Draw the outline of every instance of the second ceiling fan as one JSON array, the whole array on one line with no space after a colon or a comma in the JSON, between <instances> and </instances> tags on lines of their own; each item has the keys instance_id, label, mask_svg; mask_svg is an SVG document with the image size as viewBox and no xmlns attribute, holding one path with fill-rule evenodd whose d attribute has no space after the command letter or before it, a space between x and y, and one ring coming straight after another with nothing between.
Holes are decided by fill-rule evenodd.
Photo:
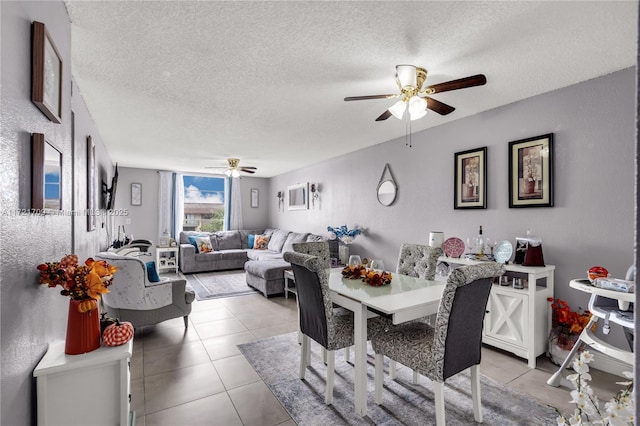
<instances>
[{"instance_id":1,"label":"second ceiling fan","mask_svg":"<svg viewBox=\"0 0 640 426\"><path fill-rule=\"evenodd\" d=\"M345 101L401 98L396 103L377 117L375 121L387 120L392 115L400 119L414 120L423 117L429 109L441 115L447 115L456 109L429 96L443 92L478 86L486 84L486 78L483 74L479 74L446 82L425 86L427 75L426 69L410 65L396 65L396 81L400 90L399 94L372 95L345 97Z\"/></svg>"}]
</instances>

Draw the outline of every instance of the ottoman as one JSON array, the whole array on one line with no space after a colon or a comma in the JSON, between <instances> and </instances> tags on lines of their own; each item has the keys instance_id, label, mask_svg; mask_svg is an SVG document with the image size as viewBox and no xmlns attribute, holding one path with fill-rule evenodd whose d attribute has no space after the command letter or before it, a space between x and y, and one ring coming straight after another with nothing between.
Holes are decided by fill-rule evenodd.
<instances>
[{"instance_id":1,"label":"ottoman","mask_svg":"<svg viewBox=\"0 0 640 426\"><path fill-rule=\"evenodd\" d=\"M284 294L284 271L291 268L291 265L283 260L252 260L246 262L244 266L247 284L252 287L263 293L265 297L277 294Z\"/></svg>"}]
</instances>

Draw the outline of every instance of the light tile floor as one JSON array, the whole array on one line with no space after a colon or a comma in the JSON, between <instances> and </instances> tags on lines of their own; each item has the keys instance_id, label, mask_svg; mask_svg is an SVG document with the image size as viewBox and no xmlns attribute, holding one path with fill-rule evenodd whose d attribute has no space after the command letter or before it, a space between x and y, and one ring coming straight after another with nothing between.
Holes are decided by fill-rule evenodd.
<instances>
[{"instance_id":1,"label":"light tile floor","mask_svg":"<svg viewBox=\"0 0 640 426\"><path fill-rule=\"evenodd\" d=\"M297 312L295 298L278 297L267 299L259 294L194 302L186 332L182 318L166 321L160 324L136 330L131 368L132 409L136 412L136 426L167 425L231 425L292 426L294 422L238 350L235 345L297 330ZM546 381L555 368L545 357L539 357L537 369L529 369L525 360L504 352L484 347L481 373L546 404L554 405L564 413L574 412L567 387L554 388L546 385ZM593 370L592 386L601 399L607 400L618 390L617 377Z\"/></svg>"}]
</instances>

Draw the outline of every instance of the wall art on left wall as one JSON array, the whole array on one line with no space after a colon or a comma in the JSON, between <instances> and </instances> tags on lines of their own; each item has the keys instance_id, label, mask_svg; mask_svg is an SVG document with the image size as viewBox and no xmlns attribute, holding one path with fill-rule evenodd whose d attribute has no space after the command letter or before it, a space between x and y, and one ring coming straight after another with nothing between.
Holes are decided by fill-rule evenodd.
<instances>
[{"instance_id":1,"label":"wall art on left wall","mask_svg":"<svg viewBox=\"0 0 640 426\"><path fill-rule=\"evenodd\" d=\"M56 123L61 123L62 111L62 79L63 63L61 56L44 24L35 20L32 24L32 102L52 121Z\"/></svg>"},{"instance_id":2,"label":"wall art on left wall","mask_svg":"<svg viewBox=\"0 0 640 426\"><path fill-rule=\"evenodd\" d=\"M96 211L97 207L96 202L96 190L95 151L95 146L91 136L87 136L87 149L87 231L93 231L96 227Z\"/></svg>"}]
</instances>

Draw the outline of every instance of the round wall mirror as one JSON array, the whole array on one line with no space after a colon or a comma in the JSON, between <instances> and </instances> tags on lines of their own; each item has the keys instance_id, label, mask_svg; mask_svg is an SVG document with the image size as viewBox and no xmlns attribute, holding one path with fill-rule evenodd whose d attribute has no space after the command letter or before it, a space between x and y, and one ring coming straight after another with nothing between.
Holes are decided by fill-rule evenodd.
<instances>
[{"instance_id":1,"label":"round wall mirror","mask_svg":"<svg viewBox=\"0 0 640 426\"><path fill-rule=\"evenodd\" d=\"M378 200L382 205L386 206L390 206L395 201L396 197L397 189L395 183L391 180L385 180L378 185L377 192L377 196Z\"/></svg>"}]
</instances>

